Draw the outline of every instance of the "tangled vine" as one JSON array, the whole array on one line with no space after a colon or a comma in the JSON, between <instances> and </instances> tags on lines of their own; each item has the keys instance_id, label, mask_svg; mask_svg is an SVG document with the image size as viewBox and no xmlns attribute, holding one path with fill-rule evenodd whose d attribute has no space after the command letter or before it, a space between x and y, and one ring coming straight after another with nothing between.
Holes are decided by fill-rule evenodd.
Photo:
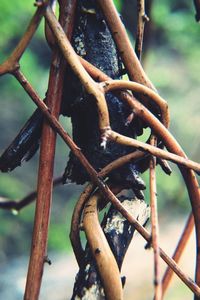
<instances>
[{"instance_id":1,"label":"tangled vine","mask_svg":"<svg viewBox=\"0 0 200 300\"><path fill-rule=\"evenodd\" d=\"M70 239L80 269L79 276L75 285L73 297L80 292L80 286L85 289L83 277L95 275L103 297L110 300L123 299L123 283L120 277L120 270L125 252L118 256L115 252L115 245L111 246L114 237L107 231L108 224L106 218L100 226L97 212L111 202L113 210L107 218L113 218L118 211L132 229L130 236L126 238L125 248L127 249L134 230L138 231L154 251L155 277L155 300L162 299L174 272L194 293L195 300L200 299L200 192L195 173L200 174L200 164L188 159L181 147L169 131L169 111L167 103L157 92L154 86L145 73L140 63L142 50L144 26L148 19L145 13L144 1L138 1L138 18L136 52L132 47L127 34L112 0L98 0L97 2L111 33L129 80L111 78L101 70L77 54L70 43L72 37L78 0L59 0L59 20L55 17L54 10L55 1L37 0L35 4L37 9L26 31L10 56L0 66L0 75L12 74L37 106L44 117L41 140L37 192L33 192L19 202L5 200L0 203L1 208L19 210L37 198L31 252L24 299L29 300L38 300L42 277L42 273L47 251L48 227L50 216L52 186L62 183L62 178L58 178L53 183L53 169L56 140L56 134L59 134L88 174L90 182L84 190L75 206L72 218ZM101 139L101 147L105 150L109 142L134 148L130 153L121 156L106 165L100 170L96 170L90 163L79 147L58 121L62 103L62 97L66 68L71 68L85 90L94 100L98 118L98 128ZM158 162L167 174L171 173L167 160L177 164L184 179L191 203L192 211L188 218L185 228L172 258L159 246L155 170ZM123 183L113 184L112 180L105 181L106 177L115 170L129 163L137 162L142 160L143 170L149 169L150 179L151 233L143 226L147 222L148 215L142 220L125 204L126 200L117 198L117 194L126 188ZM43 102L20 69L20 60L34 34L42 18L45 18L46 38L53 52L46 98ZM132 112L132 117L141 120L144 126L151 128L151 134L146 143L142 142L113 130L106 99L106 95L111 92L119 98ZM197 252L195 281L189 278L177 265L194 225L196 230ZM84 229L88 243L86 250L82 247L79 234L80 228ZM164 277L160 278L159 256L166 262L167 267ZM199 21L200 2L194 0L197 13L196 17ZM121 241L128 232L124 231L119 239Z\"/></svg>"}]
</instances>

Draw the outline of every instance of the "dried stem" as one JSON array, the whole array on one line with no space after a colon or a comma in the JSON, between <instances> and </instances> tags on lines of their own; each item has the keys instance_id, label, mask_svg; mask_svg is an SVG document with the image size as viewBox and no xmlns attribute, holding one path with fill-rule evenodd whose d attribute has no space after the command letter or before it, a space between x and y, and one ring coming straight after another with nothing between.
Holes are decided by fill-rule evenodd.
<instances>
[{"instance_id":1,"label":"dried stem","mask_svg":"<svg viewBox=\"0 0 200 300\"><path fill-rule=\"evenodd\" d=\"M152 244L154 255L154 277L155 295L154 299L157 300L161 300L162 298L162 293L160 275L160 265L159 254L160 256L159 247L159 233L158 220L157 205L157 201L156 180L156 161L155 157L152 157L150 161L150 196L151 216L151 224L152 240ZM150 142L151 145L156 145L156 138L152 135Z\"/></svg>"},{"instance_id":2,"label":"dried stem","mask_svg":"<svg viewBox=\"0 0 200 300\"><path fill-rule=\"evenodd\" d=\"M56 133L45 119L43 126L41 139L40 158L38 176L37 196L32 242L31 252L27 277L24 300L38 300L41 283L45 258L47 254L47 249L48 229L50 217L52 194L52 184L56 139ZM62 98L63 84L64 75L66 70L62 55L58 49L54 49L50 71L49 83L47 92L46 101L48 108L53 116L57 119L59 116ZM70 17L70 23L73 24L73 19L75 11L75 5L72 6L71 14L67 16L63 13L64 6L68 4L63 0L61 8L62 13L60 16L60 20L65 27L65 20Z\"/></svg>"},{"instance_id":3,"label":"dried stem","mask_svg":"<svg viewBox=\"0 0 200 300\"><path fill-rule=\"evenodd\" d=\"M141 62L142 53L143 41L144 31L145 23L150 20L149 19L145 12L145 0L137 0L137 11L138 9L137 16L137 33L136 40L135 51L138 58Z\"/></svg>"},{"instance_id":4,"label":"dried stem","mask_svg":"<svg viewBox=\"0 0 200 300\"><path fill-rule=\"evenodd\" d=\"M120 144L131 146L141 151L146 151L144 152L149 153L157 157L171 161L181 166L196 170L198 173L200 168L200 164L199 164L188 159L172 153L163 150L156 147L140 141L121 135L116 132L112 131L109 131L107 138Z\"/></svg>"},{"instance_id":5,"label":"dried stem","mask_svg":"<svg viewBox=\"0 0 200 300\"><path fill-rule=\"evenodd\" d=\"M26 49L28 45L39 25L44 13L44 7L39 7L33 17L26 31L16 47L8 59L0 65L0 76L7 73L11 73L16 70L19 66L19 61L21 57Z\"/></svg>"},{"instance_id":6,"label":"dried stem","mask_svg":"<svg viewBox=\"0 0 200 300\"><path fill-rule=\"evenodd\" d=\"M174 253L172 257L174 261L178 263L185 248L189 239L194 228L194 218L192 213L191 213L188 218L187 223L186 221L185 227L181 236L178 244ZM172 269L168 267L166 270L162 280L162 285L163 297L169 285L171 279L173 275L173 273Z\"/></svg>"}]
</instances>

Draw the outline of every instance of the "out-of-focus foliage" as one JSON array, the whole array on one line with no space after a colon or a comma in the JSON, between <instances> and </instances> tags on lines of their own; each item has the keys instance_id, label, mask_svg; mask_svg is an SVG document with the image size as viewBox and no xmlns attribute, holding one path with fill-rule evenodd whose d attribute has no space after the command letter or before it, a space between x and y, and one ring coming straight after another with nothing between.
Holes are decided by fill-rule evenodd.
<instances>
[{"instance_id":1,"label":"out-of-focus foliage","mask_svg":"<svg viewBox=\"0 0 200 300\"><path fill-rule=\"evenodd\" d=\"M142 62L149 76L161 94L169 103L171 115L171 131L192 159L200 161L199 149L199 131L200 121L199 117L200 109L199 101L200 87L200 66L199 62L200 34L200 26L195 21L192 1L172 1L168 0L162 1L155 0L152 5L151 22L151 28L148 34L149 43L143 42L146 47L145 61ZM10 74L0 78L0 88L1 110L0 127L1 131L0 142L0 154L5 149L35 108L29 98L14 78ZM4 60L12 51L22 35L35 9L32 2L20 0L12 1L0 0L0 7L0 63ZM5 255L18 253L29 250L34 210L33 204L29 208L25 208L18 216L14 216L10 212L0 211L1 222L0 237L0 259L4 259ZM53 199L52 219L50 227L50 236L49 241L50 249L69 249L67 232L69 232L69 224L72 209L80 191L80 187L67 185L56 189ZM21 62L21 68L39 94L43 99L48 85L48 75L51 53L45 41L43 34L43 21L25 53ZM176 167L170 177L164 174L158 166L158 199L160 208L164 214L166 209L170 207L178 213L189 211L189 200L184 188L182 179ZM13 199L19 199L35 188L37 175L38 154L31 161L9 174L0 174L0 195ZM115 0L116 5L128 29L134 44L136 26L136 1L130 0ZM62 174L67 158L68 149L59 138L56 154L55 175ZM70 131L70 121L62 117L62 122ZM148 173L143 176L148 186ZM149 195L145 194L148 202Z\"/></svg>"}]
</instances>

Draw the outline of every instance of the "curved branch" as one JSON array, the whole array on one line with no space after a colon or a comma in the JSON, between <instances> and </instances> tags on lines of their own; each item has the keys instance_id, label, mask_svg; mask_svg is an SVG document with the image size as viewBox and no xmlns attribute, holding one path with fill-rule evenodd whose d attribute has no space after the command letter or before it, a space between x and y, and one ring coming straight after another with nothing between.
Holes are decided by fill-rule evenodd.
<instances>
[{"instance_id":1,"label":"curved branch","mask_svg":"<svg viewBox=\"0 0 200 300\"><path fill-rule=\"evenodd\" d=\"M105 236L99 223L97 209L97 205L102 196L100 193L95 193L89 200L86 204L84 209L83 218L83 223L87 239L91 250L94 257L96 261L99 272L103 285L105 291L106 299L111 300L123 300L122 286L119 269L117 263L113 254L108 244Z\"/></svg>"},{"instance_id":2,"label":"curved branch","mask_svg":"<svg viewBox=\"0 0 200 300\"><path fill-rule=\"evenodd\" d=\"M189 239L194 228L194 218L192 213L190 213L190 214L187 221L185 225L185 227L179 241L174 253L172 257L174 261L178 263L185 248ZM162 287L163 297L167 289L171 279L173 275L173 273L172 269L168 267L166 270L162 279Z\"/></svg>"},{"instance_id":3,"label":"curved branch","mask_svg":"<svg viewBox=\"0 0 200 300\"><path fill-rule=\"evenodd\" d=\"M83 263L84 255L84 251L82 247L80 238L79 234L81 217L84 206L86 202L92 193L94 189L94 185L89 183L81 194L74 208L72 217L70 233L70 238L73 250L74 253L79 266L80 268Z\"/></svg>"},{"instance_id":4,"label":"curved branch","mask_svg":"<svg viewBox=\"0 0 200 300\"><path fill-rule=\"evenodd\" d=\"M186 167L190 169L194 169L195 171L200 172L200 164L197 163L188 159L189 158L182 157L173 153L170 153L156 147L140 141L127 137L111 130L108 133L107 137L108 139L120 144L131 146L141 151L144 151L153 155L157 157L171 161L181 166L182 166Z\"/></svg>"},{"instance_id":5,"label":"curved branch","mask_svg":"<svg viewBox=\"0 0 200 300\"><path fill-rule=\"evenodd\" d=\"M169 126L170 119L168 105L166 101L164 99L151 89L141 84L134 82L122 80L113 80L102 83L102 85L105 92L116 90L125 89L131 90L134 93L138 93L142 95L141 101L143 104L143 97L147 98L148 101L154 103L160 108L162 116L162 122L167 129Z\"/></svg>"}]
</instances>

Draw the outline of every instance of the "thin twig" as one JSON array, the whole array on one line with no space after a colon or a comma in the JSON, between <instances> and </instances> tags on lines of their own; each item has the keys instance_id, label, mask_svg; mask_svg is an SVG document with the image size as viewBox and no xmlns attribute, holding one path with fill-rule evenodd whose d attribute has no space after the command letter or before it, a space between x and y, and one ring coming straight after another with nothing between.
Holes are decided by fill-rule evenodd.
<instances>
[{"instance_id":1,"label":"thin twig","mask_svg":"<svg viewBox=\"0 0 200 300\"><path fill-rule=\"evenodd\" d=\"M159 233L158 220L157 205L157 201L156 180L156 158L152 157L150 161L150 196L151 216L151 224L152 240L152 244L154 255L154 278L155 296L154 300L161 300L162 298L162 293L160 275L160 263L159 254L160 256L159 249ZM156 138L152 135L150 142L151 145L156 145Z\"/></svg>"},{"instance_id":2,"label":"thin twig","mask_svg":"<svg viewBox=\"0 0 200 300\"><path fill-rule=\"evenodd\" d=\"M112 0L97 0L103 12L114 39L118 48L120 55L121 56L125 66L131 80L135 81L155 90L154 86L150 81L143 69L133 49L127 34L124 26L121 21L118 13Z\"/></svg>"},{"instance_id":3,"label":"thin twig","mask_svg":"<svg viewBox=\"0 0 200 300\"><path fill-rule=\"evenodd\" d=\"M107 139L110 140L114 141L117 143L131 146L141 151L146 151L144 152L149 153L157 157L171 161L178 164L178 165L186 167L192 169L196 170L198 173L200 170L200 164L197 163L188 159L172 153L163 150L156 147L140 141L121 135L116 132L112 131L109 131L108 134Z\"/></svg>"},{"instance_id":4,"label":"thin twig","mask_svg":"<svg viewBox=\"0 0 200 300\"><path fill-rule=\"evenodd\" d=\"M38 27L43 16L44 12L44 7L39 7L35 13L26 31L23 35L21 39L16 47L12 53L7 60L0 65L0 76L7 73L11 73L16 70L19 66L19 61L24 52Z\"/></svg>"},{"instance_id":5,"label":"thin twig","mask_svg":"<svg viewBox=\"0 0 200 300\"><path fill-rule=\"evenodd\" d=\"M149 19L145 12L145 0L137 0L137 32L135 50L136 54L139 60L141 61L142 54L143 40L145 23L148 21L149 21Z\"/></svg>"},{"instance_id":6,"label":"thin twig","mask_svg":"<svg viewBox=\"0 0 200 300\"><path fill-rule=\"evenodd\" d=\"M181 236L178 244L172 257L175 262L178 263L185 248L189 239L194 228L194 218L192 213L190 213L190 214L187 221L185 225L185 227ZM162 279L162 285L163 297L169 285L171 279L173 275L173 273L172 269L168 267L166 270L164 275Z\"/></svg>"},{"instance_id":7,"label":"thin twig","mask_svg":"<svg viewBox=\"0 0 200 300\"><path fill-rule=\"evenodd\" d=\"M34 202L37 196L37 191L33 191L20 200L16 201L17 200L11 200L1 197L0 198L0 209L13 210L17 212L19 211L33 202ZM53 182L53 187L55 187L61 184L62 182L62 177L57 177Z\"/></svg>"}]
</instances>

